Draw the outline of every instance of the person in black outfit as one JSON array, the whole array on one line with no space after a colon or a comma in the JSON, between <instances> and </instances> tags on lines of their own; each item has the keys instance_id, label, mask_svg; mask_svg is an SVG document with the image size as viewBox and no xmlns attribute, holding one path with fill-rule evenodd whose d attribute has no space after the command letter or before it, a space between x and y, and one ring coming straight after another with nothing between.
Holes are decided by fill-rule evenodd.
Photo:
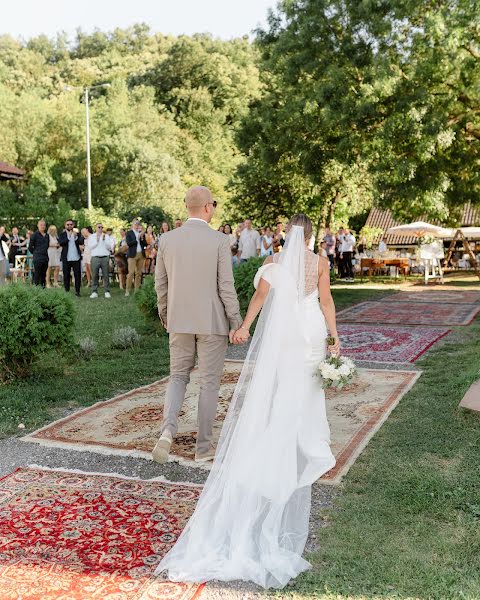
<instances>
[{"instance_id":1,"label":"person in black outfit","mask_svg":"<svg viewBox=\"0 0 480 600\"><path fill-rule=\"evenodd\" d=\"M31 237L28 248L33 256L34 276L33 280L35 285L46 286L46 274L49 260L48 256L49 240L49 236L46 230L46 221L42 219L37 223L38 229Z\"/></svg>"},{"instance_id":2,"label":"person in black outfit","mask_svg":"<svg viewBox=\"0 0 480 600\"><path fill-rule=\"evenodd\" d=\"M71 273L73 269L75 285L75 293L78 298L80 296L81 282L81 264L82 250L85 242L82 235L73 231L74 227L74 222L69 218L65 223L65 229L58 237L59 244L62 248L61 255L61 259L63 267L63 274L64 288L67 293L70 289Z\"/></svg>"}]
</instances>

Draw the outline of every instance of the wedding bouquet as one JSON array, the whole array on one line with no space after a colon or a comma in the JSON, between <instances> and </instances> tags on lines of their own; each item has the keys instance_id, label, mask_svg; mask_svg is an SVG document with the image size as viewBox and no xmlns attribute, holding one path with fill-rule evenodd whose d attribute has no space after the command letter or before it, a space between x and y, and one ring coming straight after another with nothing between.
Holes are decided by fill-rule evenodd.
<instances>
[{"instance_id":1,"label":"wedding bouquet","mask_svg":"<svg viewBox=\"0 0 480 600\"><path fill-rule=\"evenodd\" d=\"M319 365L318 370L322 382L325 389L332 387L339 390L352 381L356 371L356 367L353 361L347 357L330 355ZM335 340L327 337L327 344L332 345Z\"/></svg>"}]
</instances>

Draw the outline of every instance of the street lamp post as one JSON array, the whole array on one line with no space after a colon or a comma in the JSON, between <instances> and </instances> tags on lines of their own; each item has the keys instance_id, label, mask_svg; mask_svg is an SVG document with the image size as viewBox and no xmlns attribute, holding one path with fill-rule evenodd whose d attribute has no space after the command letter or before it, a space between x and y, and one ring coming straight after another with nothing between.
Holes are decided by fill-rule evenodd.
<instances>
[{"instance_id":1,"label":"street lamp post","mask_svg":"<svg viewBox=\"0 0 480 600\"><path fill-rule=\"evenodd\" d=\"M88 210L92 210L92 201L91 178L91 168L90 145L90 136L89 113L89 94L90 90L105 87L110 87L110 83L104 83L93 86L82 88L67 86L64 88L68 91L76 89L83 89L85 101L86 113L86 143L87 165L87 204Z\"/></svg>"}]
</instances>

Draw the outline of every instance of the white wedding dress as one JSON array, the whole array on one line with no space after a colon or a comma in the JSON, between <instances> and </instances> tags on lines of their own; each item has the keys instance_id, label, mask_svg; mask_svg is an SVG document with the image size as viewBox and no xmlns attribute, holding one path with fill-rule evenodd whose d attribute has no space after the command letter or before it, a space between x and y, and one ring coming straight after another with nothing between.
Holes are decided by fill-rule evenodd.
<instances>
[{"instance_id":1,"label":"white wedding dress","mask_svg":"<svg viewBox=\"0 0 480 600\"><path fill-rule=\"evenodd\" d=\"M194 513L175 545L162 560L156 572L163 572L171 581L192 582L244 580L254 582L265 588L281 588L310 565L302 556L308 533L311 485L334 466L335 460L330 449L330 433L326 415L324 393L315 374L316 367L325 358L327 334L325 320L318 301L318 257L305 249L303 228L294 226L289 234L283 252L275 257L274 263L261 267L256 277L255 286L262 277L270 284L270 290L260 316L252 342L223 427L214 463Z\"/></svg>"}]
</instances>

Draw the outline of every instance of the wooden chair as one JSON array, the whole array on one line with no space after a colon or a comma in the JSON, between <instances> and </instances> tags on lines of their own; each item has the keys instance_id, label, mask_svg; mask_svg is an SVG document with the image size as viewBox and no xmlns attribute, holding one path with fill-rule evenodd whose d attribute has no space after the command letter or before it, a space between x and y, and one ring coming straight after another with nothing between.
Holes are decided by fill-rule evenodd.
<instances>
[{"instance_id":1,"label":"wooden chair","mask_svg":"<svg viewBox=\"0 0 480 600\"><path fill-rule=\"evenodd\" d=\"M24 281L28 278L29 271L30 269L27 264L27 256L17 255L15 258L15 267L10 269L10 271L12 282L18 282L19 280Z\"/></svg>"}]
</instances>

